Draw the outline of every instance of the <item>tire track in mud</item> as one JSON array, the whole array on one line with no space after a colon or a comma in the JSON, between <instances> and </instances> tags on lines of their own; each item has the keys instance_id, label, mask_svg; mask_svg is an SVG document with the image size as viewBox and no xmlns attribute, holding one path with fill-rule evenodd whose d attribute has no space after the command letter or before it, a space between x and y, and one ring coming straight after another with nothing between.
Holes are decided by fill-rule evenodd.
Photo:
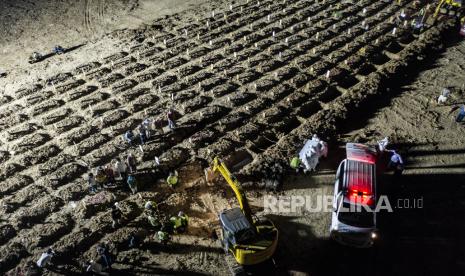
<instances>
[{"instance_id":1,"label":"tire track in mud","mask_svg":"<svg viewBox=\"0 0 465 276\"><path fill-rule=\"evenodd\" d=\"M84 17L85 27L88 32L94 35L105 32L105 25L106 23L105 18L105 14L106 0L84 0Z\"/></svg>"},{"instance_id":2,"label":"tire track in mud","mask_svg":"<svg viewBox=\"0 0 465 276\"><path fill-rule=\"evenodd\" d=\"M100 7L99 11L100 17L103 23L105 12L105 0L99 0L99 9Z\"/></svg>"},{"instance_id":3,"label":"tire track in mud","mask_svg":"<svg viewBox=\"0 0 465 276\"><path fill-rule=\"evenodd\" d=\"M90 32L92 31L91 27L90 10L89 2L93 0L84 0L84 21L85 27L88 32Z\"/></svg>"},{"instance_id":4,"label":"tire track in mud","mask_svg":"<svg viewBox=\"0 0 465 276\"><path fill-rule=\"evenodd\" d=\"M105 10L106 0L98 0L98 13L99 21L98 23L101 27L98 29L105 29L106 24L105 19Z\"/></svg>"}]
</instances>

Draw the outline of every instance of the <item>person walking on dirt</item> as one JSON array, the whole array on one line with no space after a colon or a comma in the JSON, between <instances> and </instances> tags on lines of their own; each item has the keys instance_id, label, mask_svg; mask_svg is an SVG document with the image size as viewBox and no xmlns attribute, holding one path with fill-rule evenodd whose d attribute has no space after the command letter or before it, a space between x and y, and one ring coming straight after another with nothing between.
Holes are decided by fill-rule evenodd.
<instances>
[{"instance_id":1,"label":"person walking on dirt","mask_svg":"<svg viewBox=\"0 0 465 276\"><path fill-rule=\"evenodd\" d=\"M134 134L132 130L128 130L124 135L124 136L125 141L130 145L128 146L132 146L133 141L135 138Z\"/></svg>"},{"instance_id":2,"label":"person walking on dirt","mask_svg":"<svg viewBox=\"0 0 465 276\"><path fill-rule=\"evenodd\" d=\"M130 174L128 177L127 182L128 185L132 193L132 194L136 194L138 191L137 179L136 179L134 175Z\"/></svg>"},{"instance_id":3,"label":"person walking on dirt","mask_svg":"<svg viewBox=\"0 0 465 276\"><path fill-rule=\"evenodd\" d=\"M157 232L157 237L160 242L164 245L166 245L168 242L170 238L168 233L164 231L161 230Z\"/></svg>"},{"instance_id":4,"label":"person walking on dirt","mask_svg":"<svg viewBox=\"0 0 465 276\"><path fill-rule=\"evenodd\" d=\"M419 34L424 26L423 20L423 16L421 15L419 15L419 16L413 19L411 23L411 26L413 30L414 35L415 34Z\"/></svg>"},{"instance_id":5,"label":"person walking on dirt","mask_svg":"<svg viewBox=\"0 0 465 276\"><path fill-rule=\"evenodd\" d=\"M304 173L315 171L319 161L321 146L322 145L318 143L318 144L311 146L307 152L305 154L304 164L305 168L304 169Z\"/></svg>"},{"instance_id":6,"label":"person walking on dirt","mask_svg":"<svg viewBox=\"0 0 465 276\"><path fill-rule=\"evenodd\" d=\"M57 45L53 48L52 52L55 54L60 55L64 53L65 53L65 52L64 48L59 45Z\"/></svg>"},{"instance_id":7,"label":"person walking on dirt","mask_svg":"<svg viewBox=\"0 0 465 276\"><path fill-rule=\"evenodd\" d=\"M390 161L388 165L389 168L393 168L397 165L399 164L403 164L403 162L402 158L395 150L391 150L392 155Z\"/></svg>"},{"instance_id":8,"label":"person walking on dirt","mask_svg":"<svg viewBox=\"0 0 465 276\"><path fill-rule=\"evenodd\" d=\"M315 134L312 137L312 141L315 141L316 145L315 150L318 155L319 156L324 157L326 158L328 154L328 146L326 142L322 140Z\"/></svg>"},{"instance_id":9,"label":"person walking on dirt","mask_svg":"<svg viewBox=\"0 0 465 276\"><path fill-rule=\"evenodd\" d=\"M162 135L164 134L163 126L164 124L163 120L157 120L153 122L154 126L154 130L155 128L159 134Z\"/></svg>"},{"instance_id":10,"label":"person walking on dirt","mask_svg":"<svg viewBox=\"0 0 465 276\"><path fill-rule=\"evenodd\" d=\"M384 152L386 150L387 146L389 143L388 137L385 137L381 140L377 141L378 145L378 149L380 153Z\"/></svg>"},{"instance_id":11,"label":"person walking on dirt","mask_svg":"<svg viewBox=\"0 0 465 276\"><path fill-rule=\"evenodd\" d=\"M177 216L174 216L170 218L170 221L172 225L174 233L183 233L187 230L188 220L188 216L182 211L180 211Z\"/></svg>"},{"instance_id":12,"label":"person walking on dirt","mask_svg":"<svg viewBox=\"0 0 465 276\"><path fill-rule=\"evenodd\" d=\"M107 182L107 178L104 169L102 167L98 167L96 171L96 174L95 179L98 186L102 189L103 189L104 185L106 185Z\"/></svg>"},{"instance_id":13,"label":"person walking on dirt","mask_svg":"<svg viewBox=\"0 0 465 276\"><path fill-rule=\"evenodd\" d=\"M395 177L399 177L401 176L404 169L404 164L402 158L396 151L392 150L392 154L388 167L389 168L394 170L394 175Z\"/></svg>"},{"instance_id":14,"label":"person walking on dirt","mask_svg":"<svg viewBox=\"0 0 465 276\"><path fill-rule=\"evenodd\" d=\"M157 213L156 204L152 201L147 201L144 206L145 210L144 209L144 213L147 217L147 219L150 225L154 227L157 231L158 230L162 227L160 219Z\"/></svg>"},{"instance_id":15,"label":"person walking on dirt","mask_svg":"<svg viewBox=\"0 0 465 276\"><path fill-rule=\"evenodd\" d=\"M88 176L89 191L92 193L96 193L97 191L97 189L95 177L93 173L89 173Z\"/></svg>"},{"instance_id":16,"label":"person walking on dirt","mask_svg":"<svg viewBox=\"0 0 465 276\"><path fill-rule=\"evenodd\" d=\"M128 238L128 248L135 248L139 247L140 241L136 234L130 234Z\"/></svg>"},{"instance_id":17,"label":"person walking on dirt","mask_svg":"<svg viewBox=\"0 0 465 276\"><path fill-rule=\"evenodd\" d=\"M156 203L150 200L148 200L144 205L144 209L151 212L155 210L157 207L156 208Z\"/></svg>"},{"instance_id":18,"label":"person walking on dirt","mask_svg":"<svg viewBox=\"0 0 465 276\"><path fill-rule=\"evenodd\" d=\"M103 268L101 264L98 263L93 260L89 260L91 261L87 261L84 265L84 268L87 275L107 275L102 272Z\"/></svg>"},{"instance_id":19,"label":"person walking on dirt","mask_svg":"<svg viewBox=\"0 0 465 276\"><path fill-rule=\"evenodd\" d=\"M139 132L140 144L143 145L147 142L146 128L145 127L143 124L141 124L138 129Z\"/></svg>"},{"instance_id":20,"label":"person walking on dirt","mask_svg":"<svg viewBox=\"0 0 465 276\"><path fill-rule=\"evenodd\" d=\"M465 105L462 105L456 118L456 122L462 122L465 117Z\"/></svg>"},{"instance_id":21,"label":"person walking on dirt","mask_svg":"<svg viewBox=\"0 0 465 276\"><path fill-rule=\"evenodd\" d=\"M120 224L120 221L122 217L122 213L117 202L112 206L111 210L112 228L116 228L116 226Z\"/></svg>"},{"instance_id":22,"label":"person walking on dirt","mask_svg":"<svg viewBox=\"0 0 465 276\"><path fill-rule=\"evenodd\" d=\"M168 224L164 223L161 228L156 234L158 240L164 245L165 245L169 242L170 238L169 230L167 225Z\"/></svg>"},{"instance_id":23,"label":"person walking on dirt","mask_svg":"<svg viewBox=\"0 0 465 276\"><path fill-rule=\"evenodd\" d=\"M104 243L100 243L97 247L97 252L102 259L104 266L103 270L107 269L111 269L112 261L111 255L108 248Z\"/></svg>"},{"instance_id":24,"label":"person walking on dirt","mask_svg":"<svg viewBox=\"0 0 465 276\"><path fill-rule=\"evenodd\" d=\"M444 104L447 100L450 94L450 90L446 88L444 88L442 92L439 96L437 100L437 104L439 105L440 104Z\"/></svg>"},{"instance_id":25,"label":"person walking on dirt","mask_svg":"<svg viewBox=\"0 0 465 276\"><path fill-rule=\"evenodd\" d=\"M149 119L151 118L145 118L142 124L145 130L145 132L147 139L150 139L152 135L153 129L153 120Z\"/></svg>"},{"instance_id":26,"label":"person walking on dirt","mask_svg":"<svg viewBox=\"0 0 465 276\"><path fill-rule=\"evenodd\" d=\"M124 161L123 163L122 161L118 156L116 159L115 166L115 170L116 172L123 182L126 182L127 180L127 167Z\"/></svg>"},{"instance_id":27,"label":"person walking on dirt","mask_svg":"<svg viewBox=\"0 0 465 276\"><path fill-rule=\"evenodd\" d=\"M406 12L404 12L406 11L402 9L397 18L399 24L405 22L403 21L408 20L408 16Z\"/></svg>"},{"instance_id":28,"label":"person walking on dirt","mask_svg":"<svg viewBox=\"0 0 465 276\"><path fill-rule=\"evenodd\" d=\"M126 164L128 168L129 173L133 174L136 173L137 169L137 165L135 157L130 153L129 153L126 160Z\"/></svg>"},{"instance_id":29,"label":"person walking on dirt","mask_svg":"<svg viewBox=\"0 0 465 276\"><path fill-rule=\"evenodd\" d=\"M155 213L151 213L153 214L147 214L147 219L150 225L156 230L160 230L162 225L158 215Z\"/></svg>"},{"instance_id":30,"label":"person walking on dirt","mask_svg":"<svg viewBox=\"0 0 465 276\"><path fill-rule=\"evenodd\" d=\"M158 157L156 155L154 158L154 169L155 173L157 173L161 171L160 161Z\"/></svg>"},{"instance_id":31,"label":"person walking on dirt","mask_svg":"<svg viewBox=\"0 0 465 276\"><path fill-rule=\"evenodd\" d=\"M175 114L173 110L173 109L169 108L167 113L168 127L172 130L174 130L176 126L175 121Z\"/></svg>"},{"instance_id":32,"label":"person walking on dirt","mask_svg":"<svg viewBox=\"0 0 465 276\"><path fill-rule=\"evenodd\" d=\"M106 164L104 171L106 176L107 184L108 185L113 186L115 183L115 175L114 171L109 163L107 166Z\"/></svg>"},{"instance_id":33,"label":"person walking on dirt","mask_svg":"<svg viewBox=\"0 0 465 276\"><path fill-rule=\"evenodd\" d=\"M43 268L48 266L52 258L55 254L55 253L52 248L49 248L48 250L43 253L42 254L36 263L39 268Z\"/></svg>"},{"instance_id":34,"label":"person walking on dirt","mask_svg":"<svg viewBox=\"0 0 465 276\"><path fill-rule=\"evenodd\" d=\"M31 56L29 58L29 63L32 63L30 64L41 61L43 59L43 55L37 52L33 52Z\"/></svg>"},{"instance_id":35,"label":"person walking on dirt","mask_svg":"<svg viewBox=\"0 0 465 276\"><path fill-rule=\"evenodd\" d=\"M171 188L173 188L177 185L178 181L178 175L177 171L173 171L175 172L170 172L168 178L167 176L167 180L166 180L168 184Z\"/></svg>"}]
</instances>

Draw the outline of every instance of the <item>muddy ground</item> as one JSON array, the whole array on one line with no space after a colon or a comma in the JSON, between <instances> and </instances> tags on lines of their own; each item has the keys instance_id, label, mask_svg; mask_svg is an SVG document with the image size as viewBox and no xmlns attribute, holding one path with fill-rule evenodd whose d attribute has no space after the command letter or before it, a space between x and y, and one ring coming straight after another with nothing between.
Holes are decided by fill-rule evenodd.
<instances>
[{"instance_id":1,"label":"muddy ground","mask_svg":"<svg viewBox=\"0 0 465 276\"><path fill-rule=\"evenodd\" d=\"M285 233L281 237L293 246L284 246L283 255L292 254L297 257L288 265L298 271L307 271L311 275L342 275L350 270L350 274L401 275L460 275L465 268L463 247L464 241L462 234L465 226L457 217L464 211L465 188L463 139L464 125L455 122L456 108L465 101L462 88L464 80L460 74L465 44L460 41L451 44L435 59L428 61L416 72L412 72L401 86L392 85L396 92L396 96L376 102L365 110L362 116L354 117L354 125L348 127L337 139L335 156L324 162L316 176L288 178L283 195L308 195L313 199L320 194L331 194L335 169L344 154L343 143L355 141L373 143L387 136L394 142L389 148L394 149L401 153L407 165L401 183L392 182L389 174L379 179L382 191L394 204L394 214L380 214L379 222L382 232L380 241L375 248L368 250L351 249L337 245L328 239L328 230L331 217L329 213L308 214L304 217L297 214L272 217L280 222ZM443 87L450 87L453 92L451 97L445 105L438 105L436 101ZM423 208L417 209L411 207L417 199L423 199ZM359 262L361 271L353 266Z\"/></svg>"},{"instance_id":2,"label":"muddy ground","mask_svg":"<svg viewBox=\"0 0 465 276\"><path fill-rule=\"evenodd\" d=\"M379 178L380 189L396 202L400 199L424 199L424 209L397 208L393 214L379 215L381 238L376 247L366 250L355 250L337 245L328 239L330 212L269 214L280 230L280 242L275 257L277 274L342 275L352 274L403 275L459 275L464 269L463 223L458 220L464 210L464 125L454 121L458 106L464 102L463 71L465 44L458 39L444 39L451 28L446 24L425 30L422 35L412 36L408 26L394 20L402 9L417 13L408 0L400 6L389 1L278 1L85 1L2 1L0 12L2 53L0 63L7 76L0 79L2 93L0 127L0 216L0 273L19 275L33 271L30 266L45 248L53 247L57 253L52 269L41 271L46 275L80 275L82 262L96 257L95 246L100 242L109 242L117 258L113 269L116 275L191 274L227 275L228 271L221 249L211 235L218 226L217 211L238 205L223 181L208 185L202 177L214 151L229 161L247 159L249 163L237 172L245 187L254 212L262 212L263 196L331 195L334 171L344 156L343 144L350 141L373 143L387 135L391 141L390 148L398 150L405 158L407 166L401 183L393 183L389 174ZM330 157L322 162L317 173L303 176L286 173L283 190L276 194L264 191L261 176L269 162L284 164L312 133L317 133L330 143ZM133 152L139 163L140 193L131 196L126 186L103 190L94 196L88 193L85 178L90 170ZM149 199L158 202L163 213L169 215L183 209L191 218L188 234L174 236L171 243L163 246L155 239L142 211L144 202ZM177 111L179 128L158 136L142 147L127 147L120 138L127 128L135 129L145 116L162 120L168 105ZM73 48L67 53L29 66L27 58L31 51L48 52L56 44ZM108 207L118 201L124 214L122 226L112 230ZM164 182L167 171L177 169L182 183L174 192ZM127 249L127 236L135 232L144 242L139 249ZM451 97L445 105L437 105L435 101L443 87L450 87ZM160 157L161 167L154 168L154 156Z\"/></svg>"}]
</instances>

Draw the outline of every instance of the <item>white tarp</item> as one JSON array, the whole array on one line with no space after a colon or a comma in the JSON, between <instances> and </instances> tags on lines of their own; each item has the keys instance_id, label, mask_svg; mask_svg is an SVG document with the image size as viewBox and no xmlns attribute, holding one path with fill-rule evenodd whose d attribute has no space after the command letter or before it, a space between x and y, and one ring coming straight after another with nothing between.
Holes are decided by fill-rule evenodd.
<instances>
[{"instance_id":1,"label":"white tarp","mask_svg":"<svg viewBox=\"0 0 465 276\"><path fill-rule=\"evenodd\" d=\"M304 166L306 171L314 171L319 161L319 157L327 155L327 147L326 143L315 136L311 139L307 140L304 146L299 153L299 158Z\"/></svg>"}]
</instances>

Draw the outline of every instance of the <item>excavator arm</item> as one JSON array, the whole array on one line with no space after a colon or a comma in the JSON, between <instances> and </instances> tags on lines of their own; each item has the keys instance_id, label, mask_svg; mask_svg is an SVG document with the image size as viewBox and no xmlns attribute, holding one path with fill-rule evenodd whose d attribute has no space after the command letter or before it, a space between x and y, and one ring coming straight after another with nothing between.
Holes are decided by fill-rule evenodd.
<instances>
[{"instance_id":1,"label":"excavator arm","mask_svg":"<svg viewBox=\"0 0 465 276\"><path fill-rule=\"evenodd\" d=\"M241 187L235 176L231 174L224 163L216 156L213 161L213 169L212 167L213 172L219 171L228 184L234 192L239 203L241 209L244 215L251 225L254 225L254 222L251 213L250 207Z\"/></svg>"},{"instance_id":2,"label":"excavator arm","mask_svg":"<svg viewBox=\"0 0 465 276\"><path fill-rule=\"evenodd\" d=\"M234 256L235 264L232 260L227 261L232 271L238 271L242 270L242 265L253 265L262 263L272 257L276 249L278 241L278 230L270 220L266 219L261 219L253 220L251 210L246 197L237 179L231 173L223 162L217 157L215 157L210 168L206 172L207 182L214 172L220 173L234 192L241 208L234 208L220 212L220 220L222 227L222 241L223 245L231 255L227 253L227 256Z\"/></svg>"},{"instance_id":3,"label":"excavator arm","mask_svg":"<svg viewBox=\"0 0 465 276\"><path fill-rule=\"evenodd\" d=\"M438 15L440 11L444 4L445 4L451 7L457 8L461 8L462 6L462 1L450 0L440 0L438 5L435 10L433 17L436 18Z\"/></svg>"},{"instance_id":4,"label":"excavator arm","mask_svg":"<svg viewBox=\"0 0 465 276\"><path fill-rule=\"evenodd\" d=\"M441 8L446 0L440 0L439 4L438 5L435 10L433 17L436 18L438 15L441 9Z\"/></svg>"}]
</instances>

